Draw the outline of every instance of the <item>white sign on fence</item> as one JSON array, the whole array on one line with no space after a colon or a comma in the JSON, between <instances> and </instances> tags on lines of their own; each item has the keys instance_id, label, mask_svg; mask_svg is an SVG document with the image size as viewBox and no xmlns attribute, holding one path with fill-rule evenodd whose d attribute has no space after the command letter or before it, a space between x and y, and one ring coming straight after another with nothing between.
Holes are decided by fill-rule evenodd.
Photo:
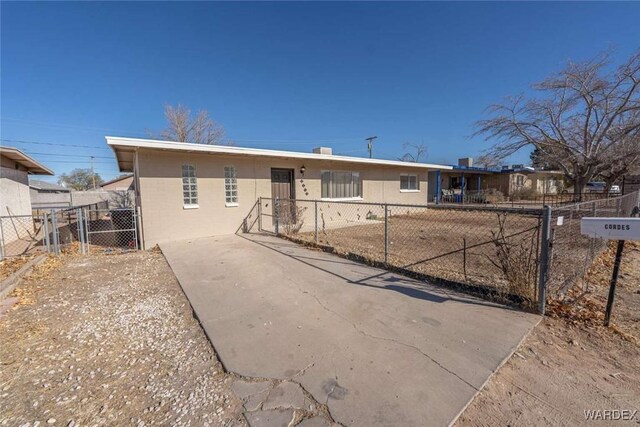
<instances>
[{"instance_id":1,"label":"white sign on fence","mask_svg":"<svg viewBox=\"0 0 640 427\"><path fill-rule=\"evenodd\" d=\"M587 217L581 219L581 233L590 237L601 238L612 240L640 240L640 218L621 218L617 217L609 218Z\"/></svg>"}]
</instances>

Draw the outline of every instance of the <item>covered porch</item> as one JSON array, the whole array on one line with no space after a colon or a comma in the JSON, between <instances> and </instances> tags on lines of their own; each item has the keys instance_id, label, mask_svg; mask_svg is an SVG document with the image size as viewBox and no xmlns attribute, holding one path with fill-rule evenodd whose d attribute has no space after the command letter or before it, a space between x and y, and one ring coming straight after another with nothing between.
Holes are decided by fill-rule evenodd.
<instances>
[{"instance_id":1,"label":"covered porch","mask_svg":"<svg viewBox=\"0 0 640 427\"><path fill-rule=\"evenodd\" d=\"M481 168L467 168L455 167L451 170L438 170L430 173L429 181L434 183L433 190L429 195L429 201L437 204L446 203L486 203L485 197L485 192L493 187L489 178L494 172Z\"/></svg>"}]
</instances>

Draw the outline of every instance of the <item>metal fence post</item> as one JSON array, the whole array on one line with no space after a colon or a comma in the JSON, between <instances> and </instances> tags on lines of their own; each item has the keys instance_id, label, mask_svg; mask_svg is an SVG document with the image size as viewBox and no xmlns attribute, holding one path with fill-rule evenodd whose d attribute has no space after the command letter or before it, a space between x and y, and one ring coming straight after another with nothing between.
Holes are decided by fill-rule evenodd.
<instances>
[{"instance_id":1,"label":"metal fence post","mask_svg":"<svg viewBox=\"0 0 640 427\"><path fill-rule=\"evenodd\" d=\"M53 208L51 211L52 223L53 238L54 252L55 256L60 254L59 240L58 231L57 220L57 216L56 212Z\"/></svg>"},{"instance_id":2,"label":"metal fence post","mask_svg":"<svg viewBox=\"0 0 640 427\"><path fill-rule=\"evenodd\" d=\"M314 239L315 243L318 243L318 204L317 200L315 201L314 202Z\"/></svg>"},{"instance_id":3,"label":"metal fence post","mask_svg":"<svg viewBox=\"0 0 640 427\"><path fill-rule=\"evenodd\" d=\"M89 229L89 223L91 219L90 216L91 214L89 209L85 208L83 210L83 216L84 230L83 230L85 234L84 240L86 245L87 253L90 253Z\"/></svg>"},{"instance_id":4,"label":"metal fence post","mask_svg":"<svg viewBox=\"0 0 640 427\"><path fill-rule=\"evenodd\" d=\"M80 243L80 247L82 255L83 254L85 254L84 237L84 228L82 214L82 209L77 209L76 212L77 220L77 224L78 230L77 230Z\"/></svg>"},{"instance_id":5,"label":"metal fence post","mask_svg":"<svg viewBox=\"0 0 640 427\"><path fill-rule=\"evenodd\" d=\"M47 213L44 213L42 217L43 219L44 236L44 240L43 244L46 246L46 250L48 253L51 252L50 242L49 227L49 218Z\"/></svg>"},{"instance_id":6,"label":"metal fence post","mask_svg":"<svg viewBox=\"0 0 640 427\"><path fill-rule=\"evenodd\" d=\"M552 209L548 206L544 206L542 227L540 263L539 270L538 310L540 314L545 314L546 294L546 286L549 262L550 244Z\"/></svg>"},{"instance_id":7,"label":"metal fence post","mask_svg":"<svg viewBox=\"0 0 640 427\"><path fill-rule=\"evenodd\" d=\"M384 261L386 265L388 262L388 204L385 203L384 206Z\"/></svg>"},{"instance_id":8,"label":"metal fence post","mask_svg":"<svg viewBox=\"0 0 640 427\"><path fill-rule=\"evenodd\" d=\"M275 228L275 233L277 237L279 234L279 200L276 196L274 204Z\"/></svg>"},{"instance_id":9,"label":"metal fence post","mask_svg":"<svg viewBox=\"0 0 640 427\"><path fill-rule=\"evenodd\" d=\"M262 197L259 197L258 200L258 231L261 232L262 232Z\"/></svg>"},{"instance_id":10,"label":"metal fence post","mask_svg":"<svg viewBox=\"0 0 640 427\"><path fill-rule=\"evenodd\" d=\"M142 217L141 210L140 206L136 206L134 212L136 220L136 227L137 233L136 238L138 243L138 247L142 250L145 250L144 235L143 229L142 226Z\"/></svg>"},{"instance_id":11,"label":"metal fence post","mask_svg":"<svg viewBox=\"0 0 640 427\"><path fill-rule=\"evenodd\" d=\"M131 209L133 228L134 232L135 250L139 250L138 236L137 221L136 211L135 209Z\"/></svg>"},{"instance_id":12,"label":"metal fence post","mask_svg":"<svg viewBox=\"0 0 640 427\"><path fill-rule=\"evenodd\" d=\"M2 260L5 258L4 249L4 234L3 227L2 223L3 223L1 216L0 218L0 260Z\"/></svg>"}]
</instances>

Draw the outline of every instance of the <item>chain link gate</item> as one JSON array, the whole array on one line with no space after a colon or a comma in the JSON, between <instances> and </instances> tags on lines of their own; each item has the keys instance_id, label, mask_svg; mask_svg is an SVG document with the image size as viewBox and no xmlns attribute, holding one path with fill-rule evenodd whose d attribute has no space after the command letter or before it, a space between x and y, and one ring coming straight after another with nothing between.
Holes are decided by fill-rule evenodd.
<instances>
[{"instance_id":1,"label":"chain link gate","mask_svg":"<svg viewBox=\"0 0 640 427\"><path fill-rule=\"evenodd\" d=\"M87 254L92 253L110 253L136 250L140 249L140 241L138 221L139 217L135 208L104 209L99 206L92 205L78 208L62 209L53 209L38 215L16 215L0 217L0 260L5 258L30 256L39 253L52 253L56 255L63 253Z\"/></svg>"}]
</instances>

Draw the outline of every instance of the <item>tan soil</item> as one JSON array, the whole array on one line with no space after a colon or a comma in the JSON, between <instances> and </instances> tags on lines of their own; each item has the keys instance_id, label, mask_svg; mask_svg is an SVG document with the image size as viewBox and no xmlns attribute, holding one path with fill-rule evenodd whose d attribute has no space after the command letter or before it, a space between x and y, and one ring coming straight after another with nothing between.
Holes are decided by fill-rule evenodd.
<instances>
[{"instance_id":1,"label":"tan soil","mask_svg":"<svg viewBox=\"0 0 640 427\"><path fill-rule=\"evenodd\" d=\"M614 245L597 260L587 280L589 292L584 295L580 284L571 292L573 304L551 304L551 314L542 321L519 348L516 353L490 381L456 423L460 426L518 425L605 425L607 421L594 422L585 420L584 410L602 410L615 409L640 410L640 245L627 242L614 308L611 329L601 326L613 261ZM634 423L640 423L640 416Z\"/></svg>"}]
</instances>

